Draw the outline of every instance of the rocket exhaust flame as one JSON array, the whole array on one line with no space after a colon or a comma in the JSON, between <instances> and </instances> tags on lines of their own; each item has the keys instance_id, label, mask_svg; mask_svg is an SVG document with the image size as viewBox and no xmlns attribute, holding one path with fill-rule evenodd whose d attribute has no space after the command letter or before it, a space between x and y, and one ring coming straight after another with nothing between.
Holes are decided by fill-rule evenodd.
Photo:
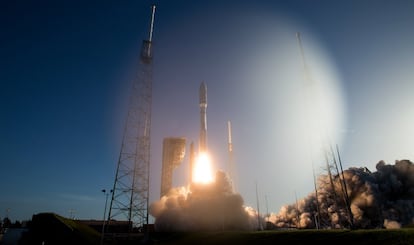
<instances>
[{"instance_id":1,"label":"rocket exhaust flame","mask_svg":"<svg viewBox=\"0 0 414 245\"><path fill-rule=\"evenodd\" d=\"M192 181L195 183L208 184L214 181L213 177L213 173L212 166L210 158L208 154L204 152L201 152L198 157L196 161L195 165L192 170L193 172L193 177Z\"/></svg>"},{"instance_id":2,"label":"rocket exhaust flame","mask_svg":"<svg viewBox=\"0 0 414 245\"><path fill-rule=\"evenodd\" d=\"M180 187L171 189L169 193L150 205L150 213L155 219L155 231L207 231L230 230L257 230L258 226L258 221L263 224L263 220L253 208L244 205L244 201L240 194L233 192L228 177L224 172L218 171L215 176L215 181L207 184L200 184L194 183L187 187Z\"/></svg>"},{"instance_id":3,"label":"rocket exhaust flame","mask_svg":"<svg viewBox=\"0 0 414 245\"><path fill-rule=\"evenodd\" d=\"M241 195L233 191L230 178L223 171L218 171L213 176L213 166L207 150L207 122L206 118L207 98L207 89L204 82L200 86L199 94L200 96L200 137L198 157L195 159L193 144L191 144L190 155L190 185L187 187L173 188L160 199L150 205L150 213L155 219L155 230L160 231L197 231L220 230L257 230L259 226L265 220L252 208L244 205Z\"/></svg>"}]
</instances>

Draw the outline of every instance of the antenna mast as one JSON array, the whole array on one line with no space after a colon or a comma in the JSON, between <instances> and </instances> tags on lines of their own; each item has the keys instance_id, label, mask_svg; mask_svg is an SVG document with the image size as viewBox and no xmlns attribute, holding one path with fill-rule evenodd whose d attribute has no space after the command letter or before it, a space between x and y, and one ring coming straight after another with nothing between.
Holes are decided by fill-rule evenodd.
<instances>
[{"instance_id":1,"label":"antenna mast","mask_svg":"<svg viewBox=\"0 0 414 245\"><path fill-rule=\"evenodd\" d=\"M112 220L126 220L130 222L130 229L135 228L141 229L148 223L149 191L150 149L151 108L152 100L152 37L154 24L155 10L155 5L151 5L151 20L148 40L143 40L140 57L140 62L137 75L133 82L129 105L129 109L126 122L121 149L118 161L108 217L108 223Z\"/></svg>"},{"instance_id":2,"label":"antenna mast","mask_svg":"<svg viewBox=\"0 0 414 245\"><path fill-rule=\"evenodd\" d=\"M304 71L305 81L309 83L312 81L309 70L305 57L304 50L302 44L301 37L299 32L297 32L296 35L300 49L300 51L302 59Z\"/></svg>"},{"instance_id":3,"label":"antenna mast","mask_svg":"<svg viewBox=\"0 0 414 245\"><path fill-rule=\"evenodd\" d=\"M256 190L256 194L257 210L258 226L258 230L263 230L262 224L261 223L260 214L259 197L258 193L257 180L255 183Z\"/></svg>"}]
</instances>

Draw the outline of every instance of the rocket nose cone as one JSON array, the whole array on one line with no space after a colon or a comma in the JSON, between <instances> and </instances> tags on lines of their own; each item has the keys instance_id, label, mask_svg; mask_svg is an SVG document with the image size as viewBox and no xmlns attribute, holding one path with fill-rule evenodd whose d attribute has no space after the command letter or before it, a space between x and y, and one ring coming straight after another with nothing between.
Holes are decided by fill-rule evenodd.
<instances>
[{"instance_id":1,"label":"rocket nose cone","mask_svg":"<svg viewBox=\"0 0 414 245\"><path fill-rule=\"evenodd\" d=\"M200 86L199 92L200 104L207 104L207 90L206 86L204 82L202 82Z\"/></svg>"}]
</instances>

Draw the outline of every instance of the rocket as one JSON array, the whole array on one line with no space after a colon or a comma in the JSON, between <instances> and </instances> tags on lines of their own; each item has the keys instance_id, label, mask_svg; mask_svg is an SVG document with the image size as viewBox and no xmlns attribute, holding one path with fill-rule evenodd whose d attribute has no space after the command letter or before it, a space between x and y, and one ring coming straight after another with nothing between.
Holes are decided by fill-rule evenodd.
<instances>
[{"instance_id":1,"label":"rocket","mask_svg":"<svg viewBox=\"0 0 414 245\"><path fill-rule=\"evenodd\" d=\"M200 116L200 125L199 146L199 152L206 152L207 150L207 117L206 113L207 105L207 88L204 82L205 81L203 81L200 86L199 92L199 96Z\"/></svg>"}]
</instances>

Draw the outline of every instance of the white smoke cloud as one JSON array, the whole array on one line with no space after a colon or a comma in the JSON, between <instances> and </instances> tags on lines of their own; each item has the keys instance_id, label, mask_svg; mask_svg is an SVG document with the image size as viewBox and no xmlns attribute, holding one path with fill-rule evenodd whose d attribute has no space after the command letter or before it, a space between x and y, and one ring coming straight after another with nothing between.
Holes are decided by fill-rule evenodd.
<instances>
[{"instance_id":1,"label":"white smoke cloud","mask_svg":"<svg viewBox=\"0 0 414 245\"><path fill-rule=\"evenodd\" d=\"M408 160L400 160L393 165L380 161L376 166L376 172L371 172L365 168L350 168L342 172L349 199L349 210L346 204L341 183L341 176L337 174L332 176L332 182L327 174L318 176L317 183L317 199L314 191L294 204L282 206L278 213L272 213L266 218L267 224L277 228L350 228L352 220L353 228L379 228L396 229L414 222L414 164ZM231 185L225 173L219 171L216 175L216 182L206 185L192 185L188 187L179 187L173 189L159 200L150 205L150 214L155 217L155 229L159 231L186 231L209 230L255 230L264 228L265 221L254 209L245 205L241 195L232 191Z\"/></svg>"},{"instance_id":2,"label":"white smoke cloud","mask_svg":"<svg viewBox=\"0 0 414 245\"><path fill-rule=\"evenodd\" d=\"M355 228L398 228L405 225L413 223L414 217L414 166L412 162L408 160L397 160L394 165L387 164L381 160L376 166L377 171L371 173L367 168L350 168L343 172L350 204L351 215L349 215L345 199L342 190L341 179L339 175L334 175L331 183L328 175L322 175L318 176L317 199L315 193L311 193L306 197L294 204L283 206L277 214L271 214L268 220L278 227L318 228L344 228L351 227L350 222L352 219Z\"/></svg>"},{"instance_id":3,"label":"white smoke cloud","mask_svg":"<svg viewBox=\"0 0 414 245\"><path fill-rule=\"evenodd\" d=\"M218 171L216 175L215 182L210 184L193 184L188 187L180 187L171 189L169 193L150 205L150 213L155 219L155 229L158 231L177 231L220 230L254 230L259 228L259 219L256 211L252 208L244 205L244 201L241 195L233 192L229 180L224 172ZM263 224L261 217L260 223Z\"/></svg>"}]
</instances>

